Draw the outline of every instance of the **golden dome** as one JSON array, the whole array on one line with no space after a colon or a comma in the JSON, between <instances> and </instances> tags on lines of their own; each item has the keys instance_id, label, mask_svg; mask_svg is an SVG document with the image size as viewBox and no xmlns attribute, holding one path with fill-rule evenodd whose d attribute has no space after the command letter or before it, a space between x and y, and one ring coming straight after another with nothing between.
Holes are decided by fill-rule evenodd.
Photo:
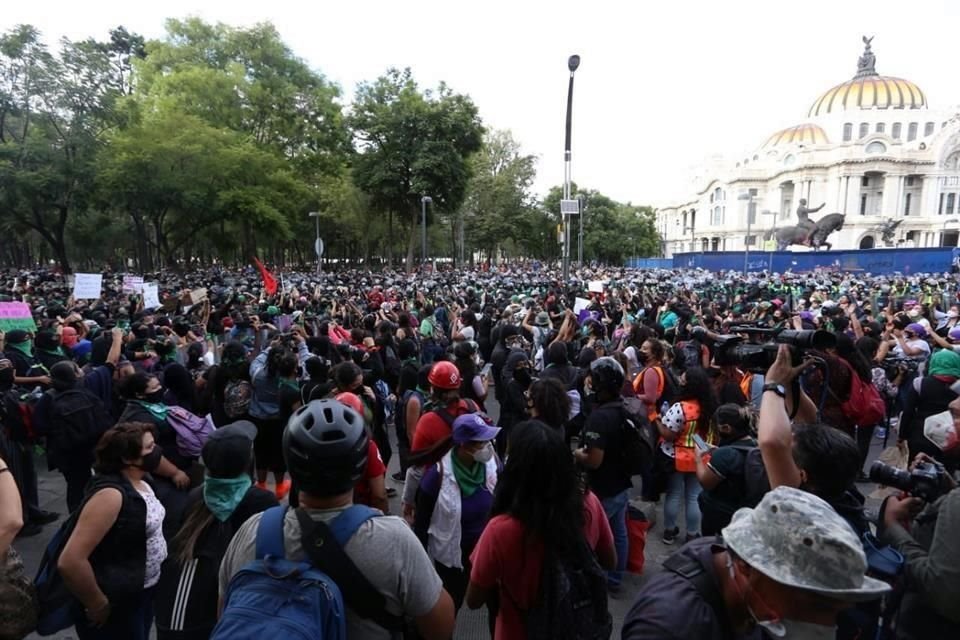
<instances>
[{"instance_id":1,"label":"golden dome","mask_svg":"<svg viewBox=\"0 0 960 640\"><path fill-rule=\"evenodd\" d=\"M893 77L875 75L858 77L829 89L815 101L809 111L808 116L813 117L840 111L856 109L919 109L927 106L925 95L917 85L907 80Z\"/></svg>"},{"instance_id":2,"label":"golden dome","mask_svg":"<svg viewBox=\"0 0 960 640\"><path fill-rule=\"evenodd\" d=\"M762 147L771 147L780 145L795 144L804 144L815 145L826 144L829 142L825 132L820 126L808 123L787 128L777 132L770 136Z\"/></svg>"}]
</instances>

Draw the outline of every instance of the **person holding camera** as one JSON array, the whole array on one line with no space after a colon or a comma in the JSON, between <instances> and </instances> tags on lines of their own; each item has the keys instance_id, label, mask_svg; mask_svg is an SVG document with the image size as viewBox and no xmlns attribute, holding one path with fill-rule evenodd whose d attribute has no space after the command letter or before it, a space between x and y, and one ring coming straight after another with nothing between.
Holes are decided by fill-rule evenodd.
<instances>
[{"instance_id":1,"label":"person holding camera","mask_svg":"<svg viewBox=\"0 0 960 640\"><path fill-rule=\"evenodd\" d=\"M952 638L960 636L960 561L960 493L956 479L925 453L918 453L911 467L915 474L918 467L924 467L924 471L936 470L937 486L927 489L938 489L941 494L930 502L915 496L889 496L881 510L882 526L879 532L881 542L892 545L903 555L905 562L905 578L900 594L899 608L893 619L894 637L900 640L914 640L938 638ZM949 404L955 435L944 453L955 455L960 437L960 397ZM937 491L920 491L930 499Z\"/></svg>"},{"instance_id":2,"label":"person holding camera","mask_svg":"<svg viewBox=\"0 0 960 640\"><path fill-rule=\"evenodd\" d=\"M952 351L942 350L934 354L927 365L927 375L914 378L906 392L899 425L899 439L908 443L911 458L922 452L934 459L943 461L944 453L924 436L924 424L929 417L947 411L951 403L957 399L957 394L954 390L954 383L960 380L960 355Z\"/></svg>"}]
</instances>

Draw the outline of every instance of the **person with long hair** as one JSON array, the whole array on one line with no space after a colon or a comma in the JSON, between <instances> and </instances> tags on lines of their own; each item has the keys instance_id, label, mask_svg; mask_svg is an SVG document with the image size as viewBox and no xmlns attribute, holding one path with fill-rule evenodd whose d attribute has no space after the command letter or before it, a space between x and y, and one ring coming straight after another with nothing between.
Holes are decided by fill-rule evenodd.
<instances>
[{"instance_id":1,"label":"person with long hair","mask_svg":"<svg viewBox=\"0 0 960 640\"><path fill-rule=\"evenodd\" d=\"M122 423L104 433L96 448L95 476L89 487L76 524L59 557L58 568L66 586L80 604L75 613L74 622L79 640L148 640L152 624L154 589L160 578L161 565L168 554L162 528L165 512L146 477L156 472L162 458L161 449L155 440L153 423Z\"/></svg>"},{"instance_id":2,"label":"person with long hair","mask_svg":"<svg viewBox=\"0 0 960 640\"><path fill-rule=\"evenodd\" d=\"M663 394L666 383L666 371L664 366L665 350L661 341L651 338L644 341L637 352L636 358L641 367L640 371L632 380L633 388L637 398L643 402L647 410L648 420L656 420L660 414L659 400Z\"/></svg>"},{"instance_id":3,"label":"person with long hair","mask_svg":"<svg viewBox=\"0 0 960 640\"><path fill-rule=\"evenodd\" d=\"M203 447L202 456L206 468L204 484L191 492L185 517L170 545L168 557L163 566L155 603L157 634L158 640L207 640L217 621L218 605L218 574L220 563L232 536L249 517L277 505L278 501L272 493L253 485L252 476L253 455L256 427L251 422L244 420L220 428L212 433Z\"/></svg>"},{"instance_id":4,"label":"person with long hair","mask_svg":"<svg viewBox=\"0 0 960 640\"><path fill-rule=\"evenodd\" d=\"M510 455L499 478L490 512L491 518L483 532L471 557L472 567L466 598L467 606L476 610L488 602L499 602L495 638L526 639L523 613L533 607L548 585L541 585L544 562L567 564L587 570L593 566L598 573L597 561L607 569L617 565L612 533L602 506L596 496L586 491L561 433L538 419L520 423L511 436L509 444ZM610 623L608 618L593 621L598 627Z\"/></svg>"},{"instance_id":5,"label":"person with long hair","mask_svg":"<svg viewBox=\"0 0 960 640\"><path fill-rule=\"evenodd\" d=\"M541 378L533 381L527 392L527 406L531 417L541 421L563 433L570 416L570 399L564 386L560 381L554 378Z\"/></svg>"},{"instance_id":6,"label":"person with long hair","mask_svg":"<svg viewBox=\"0 0 960 640\"><path fill-rule=\"evenodd\" d=\"M706 371L699 367L689 367L680 377L680 387L677 400L657 424L661 437L660 452L672 460L673 468L668 472L664 513L664 525L663 542L671 546L679 536L678 518L682 501L684 505L686 524L686 536L688 540L701 536L701 516L698 500L702 488L697 479L696 470L694 434L698 435L709 444L717 442L716 431L711 424L717 405L712 385Z\"/></svg>"},{"instance_id":7,"label":"person with long hair","mask_svg":"<svg viewBox=\"0 0 960 640\"><path fill-rule=\"evenodd\" d=\"M870 362L856 346L854 340L845 334L837 334L837 342L836 349L837 355L849 365L864 384L869 385L874 385L874 377ZM854 428L853 436L857 443L861 459L858 479L867 482L868 478L862 470L868 456L871 440L878 424L862 425L856 424Z\"/></svg>"},{"instance_id":8,"label":"person with long hair","mask_svg":"<svg viewBox=\"0 0 960 640\"><path fill-rule=\"evenodd\" d=\"M478 367L479 355L479 348L476 342L469 340L463 340L456 343L453 348L454 362L461 374L461 397L473 400L486 413L485 402L487 397L489 380L487 377L479 375Z\"/></svg>"},{"instance_id":9,"label":"person with long hair","mask_svg":"<svg viewBox=\"0 0 960 640\"><path fill-rule=\"evenodd\" d=\"M717 408L714 419L719 439L718 447L712 449L708 461L702 449L696 449L696 475L703 489L698 500L702 516L701 531L706 536L718 535L721 529L731 521L733 515L739 508L757 506L746 502L748 488L745 469L748 452L758 447L755 437L755 415L750 408L732 403L726 403Z\"/></svg>"}]
</instances>

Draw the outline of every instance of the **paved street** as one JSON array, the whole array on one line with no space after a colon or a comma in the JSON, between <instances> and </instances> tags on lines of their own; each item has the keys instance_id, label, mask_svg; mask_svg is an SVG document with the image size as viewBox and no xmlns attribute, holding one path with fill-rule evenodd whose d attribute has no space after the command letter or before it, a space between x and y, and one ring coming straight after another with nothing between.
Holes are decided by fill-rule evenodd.
<instances>
[{"instance_id":1,"label":"paved street","mask_svg":"<svg viewBox=\"0 0 960 640\"><path fill-rule=\"evenodd\" d=\"M619 595L610 599L610 607L614 620L614 638L619 637L620 627L640 586L660 569L661 563L676 546L666 546L661 542L662 528L662 501L656 512L656 522L649 534L645 550L646 559L644 575L629 575L625 578L622 591ZM65 485L59 473L43 471L39 478L39 488L41 508L64 514L66 510L65 499ZM29 575L33 575L39 563L48 538L56 530L57 524L46 526L43 534L34 537L17 539L15 546L23 556ZM459 615L455 640L484 640L489 637L485 620L485 612L473 612L464 608ZM398 462L395 456L388 469L388 485L397 489L398 495L402 493L402 486L389 479L390 475L398 469ZM72 629L51 637L57 640L75 640L76 636ZM871 460L878 455L882 447L882 440L874 439L871 449ZM400 512L399 498L392 498L391 508L395 514ZM874 489L874 485L860 485L861 490L868 493ZM45 461L39 460L36 468L46 470ZM493 415L497 415L497 407L492 407ZM30 636L30 640L40 638L35 634Z\"/></svg>"}]
</instances>

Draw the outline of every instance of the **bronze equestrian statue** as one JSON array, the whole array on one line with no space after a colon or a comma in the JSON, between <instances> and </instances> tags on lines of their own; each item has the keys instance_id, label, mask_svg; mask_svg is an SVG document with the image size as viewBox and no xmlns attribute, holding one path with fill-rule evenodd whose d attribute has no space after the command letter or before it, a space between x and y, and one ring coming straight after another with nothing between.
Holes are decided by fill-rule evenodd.
<instances>
[{"instance_id":1,"label":"bronze equestrian statue","mask_svg":"<svg viewBox=\"0 0 960 640\"><path fill-rule=\"evenodd\" d=\"M832 213L823 217L815 223L806 218L801 218L801 224L796 226L788 226L777 230L776 237L778 250L782 251L792 245L801 245L810 246L816 251L825 246L828 251L833 245L827 241L828 236L834 232L842 229L845 218L844 214ZM801 207L805 208L805 201L801 200ZM768 238L770 232L766 232Z\"/></svg>"}]
</instances>

